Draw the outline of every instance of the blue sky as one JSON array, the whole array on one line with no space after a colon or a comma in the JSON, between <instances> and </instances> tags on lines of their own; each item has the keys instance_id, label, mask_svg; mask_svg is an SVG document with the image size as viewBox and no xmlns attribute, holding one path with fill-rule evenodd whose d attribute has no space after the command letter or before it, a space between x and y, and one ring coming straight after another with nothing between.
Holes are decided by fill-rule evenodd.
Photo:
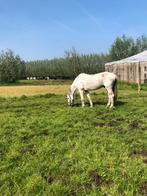
<instances>
[{"instance_id":1,"label":"blue sky","mask_svg":"<svg viewBox=\"0 0 147 196\"><path fill-rule=\"evenodd\" d=\"M69 50L74 46L79 53L106 53L117 36L121 36L124 34L128 36L131 36L135 39L143 34L147 35L147 0L0 0L0 50L12 49L15 53L20 55L24 60L51 59L55 57L61 57L65 55L65 50Z\"/></svg>"}]
</instances>

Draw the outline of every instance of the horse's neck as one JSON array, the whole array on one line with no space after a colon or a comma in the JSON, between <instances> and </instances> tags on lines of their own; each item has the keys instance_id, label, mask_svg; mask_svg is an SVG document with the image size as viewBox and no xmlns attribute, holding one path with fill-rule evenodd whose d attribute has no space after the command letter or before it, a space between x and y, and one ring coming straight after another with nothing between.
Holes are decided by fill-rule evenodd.
<instances>
[{"instance_id":1,"label":"horse's neck","mask_svg":"<svg viewBox=\"0 0 147 196\"><path fill-rule=\"evenodd\" d=\"M75 96L74 95L76 90L76 87L73 85L71 85L70 91L71 95Z\"/></svg>"}]
</instances>

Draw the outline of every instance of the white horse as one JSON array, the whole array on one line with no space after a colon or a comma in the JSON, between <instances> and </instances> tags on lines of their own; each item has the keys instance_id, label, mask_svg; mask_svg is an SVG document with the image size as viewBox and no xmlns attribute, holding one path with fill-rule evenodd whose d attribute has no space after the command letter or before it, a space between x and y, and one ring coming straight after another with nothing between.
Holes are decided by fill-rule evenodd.
<instances>
[{"instance_id":1,"label":"white horse","mask_svg":"<svg viewBox=\"0 0 147 196\"><path fill-rule=\"evenodd\" d=\"M92 74L88 74L82 73L77 76L70 87L69 93L67 95L68 105L70 106L73 104L74 100L74 95L76 91L77 90L78 90L81 98L82 106L83 107L85 106L84 99L84 91L86 94L90 104L90 107L93 107L93 105L92 101L90 97L89 91L98 89L102 87L105 87L108 93L108 100L107 107L110 106L110 108L114 106L114 103L117 97L117 77L115 74L108 72L100 72L102 73Z\"/></svg>"}]
</instances>

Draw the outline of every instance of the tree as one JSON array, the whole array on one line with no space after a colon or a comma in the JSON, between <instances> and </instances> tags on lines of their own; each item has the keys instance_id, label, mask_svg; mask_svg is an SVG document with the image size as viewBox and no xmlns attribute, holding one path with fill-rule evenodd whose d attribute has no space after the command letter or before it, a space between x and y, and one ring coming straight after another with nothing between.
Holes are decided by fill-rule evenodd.
<instances>
[{"instance_id":1,"label":"tree","mask_svg":"<svg viewBox=\"0 0 147 196\"><path fill-rule=\"evenodd\" d=\"M18 55L14 55L14 54L11 50L7 50L9 51L3 52L0 54L0 82L4 82L8 83L15 82L25 74L25 64Z\"/></svg>"},{"instance_id":2,"label":"tree","mask_svg":"<svg viewBox=\"0 0 147 196\"><path fill-rule=\"evenodd\" d=\"M144 35L140 36L139 39L138 37L136 41L136 45L138 53L143 51L147 49L147 37Z\"/></svg>"},{"instance_id":3,"label":"tree","mask_svg":"<svg viewBox=\"0 0 147 196\"><path fill-rule=\"evenodd\" d=\"M134 41L132 37L127 37L124 35L121 37L117 37L111 47L109 53L108 57L108 61L113 61L123 59L141 52L147 49L147 37L144 35L143 35L139 37Z\"/></svg>"},{"instance_id":4,"label":"tree","mask_svg":"<svg viewBox=\"0 0 147 196\"><path fill-rule=\"evenodd\" d=\"M71 48L73 49L69 51L65 51L65 59L67 62L68 66L70 66L71 74L72 72L73 77L75 77L79 74L81 70L80 69L81 67L80 56L74 47Z\"/></svg>"},{"instance_id":5,"label":"tree","mask_svg":"<svg viewBox=\"0 0 147 196\"><path fill-rule=\"evenodd\" d=\"M135 54L138 52L137 49L136 44L133 39L132 37L127 37L124 35L121 37L117 37L113 44L112 45L109 52L109 59L110 61L124 59L122 58L126 58Z\"/></svg>"}]
</instances>

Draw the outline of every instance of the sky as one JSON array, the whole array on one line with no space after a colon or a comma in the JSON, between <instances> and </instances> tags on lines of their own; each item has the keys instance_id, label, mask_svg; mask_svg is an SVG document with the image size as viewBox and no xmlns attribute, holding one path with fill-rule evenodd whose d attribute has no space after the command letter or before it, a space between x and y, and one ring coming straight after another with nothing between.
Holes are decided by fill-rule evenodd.
<instances>
[{"instance_id":1,"label":"sky","mask_svg":"<svg viewBox=\"0 0 147 196\"><path fill-rule=\"evenodd\" d=\"M143 34L147 36L147 0L0 0L0 51L10 49L14 51L14 53L20 55L21 58L27 61L31 60L48 59L64 57L65 51L69 51L74 47L79 54L99 53L107 53L109 50L116 37L124 35L130 36L135 39Z\"/></svg>"}]
</instances>

